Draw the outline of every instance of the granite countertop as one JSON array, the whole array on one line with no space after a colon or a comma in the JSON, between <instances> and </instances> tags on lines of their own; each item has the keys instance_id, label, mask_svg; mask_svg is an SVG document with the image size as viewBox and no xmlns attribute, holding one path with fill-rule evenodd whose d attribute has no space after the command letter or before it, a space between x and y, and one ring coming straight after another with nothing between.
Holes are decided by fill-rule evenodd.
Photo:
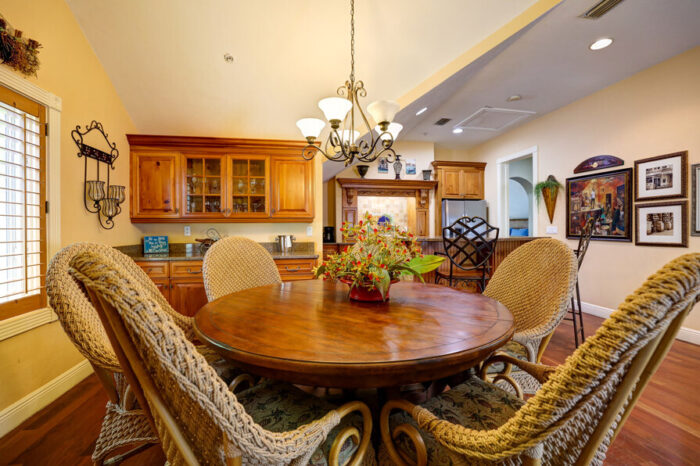
<instances>
[{"instance_id":1,"label":"granite countertop","mask_svg":"<svg viewBox=\"0 0 700 466\"><path fill-rule=\"evenodd\" d=\"M120 246L116 248L136 261L171 261L202 260L206 252L199 243L173 243L169 245L169 254L143 254L143 249L142 245L136 245ZM294 243L291 251L287 252L281 252L277 247L277 243L259 243L269 251L274 259L317 259L319 255L314 252L314 243Z\"/></svg>"}]
</instances>

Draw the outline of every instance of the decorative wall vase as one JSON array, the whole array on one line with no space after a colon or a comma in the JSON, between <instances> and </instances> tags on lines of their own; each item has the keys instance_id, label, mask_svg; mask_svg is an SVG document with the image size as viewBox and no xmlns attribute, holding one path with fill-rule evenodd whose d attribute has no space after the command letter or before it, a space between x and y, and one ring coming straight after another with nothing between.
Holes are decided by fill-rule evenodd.
<instances>
[{"instance_id":1,"label":"decorative wall vase","mask_svg":"<svg viewBox=\"0 0 700 466\"><path fill-rule=\"evenodd\" d=\"M535 197L539 200L540 194L545 203L550 221L552 223L559 189L562 185L556 179L553 175L549 175L545 181L537 183L534 190Z\"/></svg>"},{"instance_id":2,"label":"decorative wall vase","mask_svg":"<svg viewBox=\"0 0 700 466\"><path fill-rule=\"evenodd\" d=\"M369 167L368 165L356 165L357 171L361 178L364 178L366 175L368 171Z\"/></svg>"}]
</instances>

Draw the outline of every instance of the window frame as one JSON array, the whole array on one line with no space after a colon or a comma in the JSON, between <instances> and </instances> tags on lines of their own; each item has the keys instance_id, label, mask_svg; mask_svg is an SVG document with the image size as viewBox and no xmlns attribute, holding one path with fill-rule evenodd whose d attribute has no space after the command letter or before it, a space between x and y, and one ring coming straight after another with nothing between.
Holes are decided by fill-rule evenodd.
<instances>
[{"instance_id":1,"label":"window frame","mask_svg":"<svg viewBox=\"0 0 700 466\"><path fill-rule=\"evenodd\" d=\"M42 162L41 169L44 187L41 202L45 207L40 210L45 233L44 242L44 258L42 265L42 293L13 301L0 304L0 334L5 338L55 320L56 316L51 312L46 300L45 285L45 271L50 259L61 247L60 236L60 129L62 105L61 98L43 89L4 66L0 66L0 86L7 89L13 95L16 108L31 114L33 109L41 108L44 115L43 121L40 117ZM55 207L46 212L47 201ZM27 322L16 320L26 318ZM8 332L16 327L17 331Z\"/></svg>"}]
</instances>

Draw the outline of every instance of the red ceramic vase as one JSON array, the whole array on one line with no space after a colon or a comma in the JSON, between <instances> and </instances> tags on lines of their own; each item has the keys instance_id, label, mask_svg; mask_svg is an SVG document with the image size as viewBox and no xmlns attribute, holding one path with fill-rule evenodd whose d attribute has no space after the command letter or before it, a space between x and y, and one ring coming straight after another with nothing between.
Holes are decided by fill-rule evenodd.
<instances>
[{"instance_id":1,"label":"red ceramic vase","mask_svg":"<svg viewBox=\"0 0 700 466\"><path fill-rule=\"evenodd\" d=\"M363 286L352 287L352 280L340 279L340 281L349 285L350 287L350 292L349 296L351 300L361 301L368 302L380 302L384 300L379 290L375 288L371 290ZM386 299L389 299L390 286L386 293ZM391 282L392 284L398 282L398 280L392 280Z\"/></svg>"}]
</instances>

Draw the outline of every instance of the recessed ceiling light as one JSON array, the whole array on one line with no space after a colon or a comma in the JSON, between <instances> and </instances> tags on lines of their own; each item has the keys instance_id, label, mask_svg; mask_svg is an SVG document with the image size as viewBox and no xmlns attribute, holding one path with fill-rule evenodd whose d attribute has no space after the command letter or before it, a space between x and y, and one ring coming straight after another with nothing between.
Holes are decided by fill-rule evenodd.
<instances>
[{"instance_id":1,"label":"recessed ceiling light","mask_svg":"<svg viewBox=\"0 0 700 466\"><path fill-rule=\"evenodd\" d=\"M420 115L426 111L427 111L428 108L427 107L423 107L423 108L416 112L416 116Z\"/></svg>"},{"instance_id":2,"label":"recessed ceiling light","mask_svg":"<svg viewBox=\"0 0 700 466\"><path fill-rule=\"evenodd\" d=\"M506 100L509 102L512 102L521 100L522 98L522 96L518 94L517 94L509 96Z\"/></svg>"},{"instance_id":3,"label":"recessed ceiling light","mask_svg":"<svg viewBox=\"0 0 700 466\"><path fill-rule=\"evenodd\" d=\"M590 51L591 50L599 50L603 49L607 47L613 43L613 39L608 37L604 37L606 38L601 38L597 40L589 46Z\"/></svg>"},{"instance_id":4,"label":"recessed ceiling light","mask_svg":"<svg viewBox=\"0 0 700 466\"><path fill-rule=\"evenodd\" d=\"M224 56L224 61L227 63L232 63L234 62L234 58L231 54L227 53L225 53Z\"/></svg>"},{"instance_id":5,"label":"recessed ceiling light","mask_svg":"<svg viewBox=\"0 0 700 466\"><path fill-rule=\"evenodd\" d=\"M455 128L451 131L455 134L459 134L463 132L463 129L458 127L456 128Z\"/></svg>"}]
</instances>

